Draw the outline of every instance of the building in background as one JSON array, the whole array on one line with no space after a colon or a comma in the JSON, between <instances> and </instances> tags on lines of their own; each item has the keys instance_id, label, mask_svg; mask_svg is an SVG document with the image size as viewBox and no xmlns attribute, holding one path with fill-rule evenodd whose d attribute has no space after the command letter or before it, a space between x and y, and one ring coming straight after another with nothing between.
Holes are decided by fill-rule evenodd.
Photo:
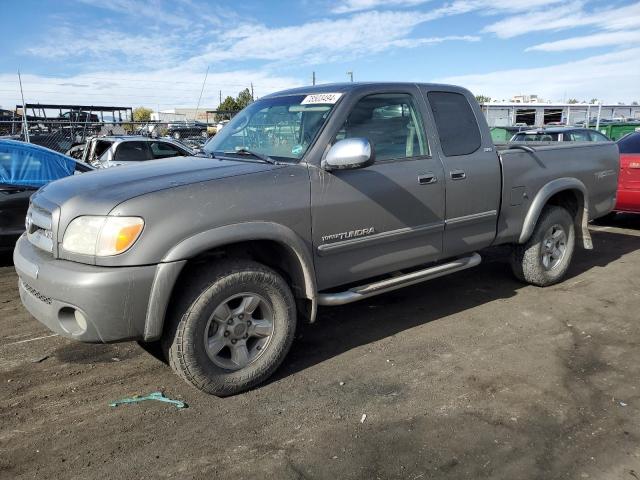
<instances>
[{"instance_id":1,"label":"building in background","mask_svg":"<svg viewBox=\"0 0 640 480\"><path fill-rule=\"evenodd\" d=\"M544 103L543 99L538 96L538 95L533 94L531 95L520 95L514 96L511 98L511 102L514 103Z\"/></svg>"},{"instance_id":2,"label":"building in background","mask_svg":"<svg viewBox=\"0 0 640 480\"><path fill-rule=\"evenodd\" d=\"M623 122L628 121L640 121L640 105L601 104L582 104L527 102L517 102L496 102L482 103L481 106L490 127L496 127L520 125L539 127L550 124L561 124L572 125L585 123L588 119L591 126L596 124L598 117L602 120ZM520 96L530 98L535 96Z\"/></svg>"},{"instance_id":3,"label":"building in background","mask_svg":"<svg viewBox=\"0 0 640 480\"><path fill-rule=\"evenodd\" d=\"M213 108L202 107L197 110L194 108L177 108L164 110L152 113L152 120L164 122L181 121L193 121L195 120L205 122L211 121L211 115L207 113L213 110Z\"/></svg>"}]
</instances>

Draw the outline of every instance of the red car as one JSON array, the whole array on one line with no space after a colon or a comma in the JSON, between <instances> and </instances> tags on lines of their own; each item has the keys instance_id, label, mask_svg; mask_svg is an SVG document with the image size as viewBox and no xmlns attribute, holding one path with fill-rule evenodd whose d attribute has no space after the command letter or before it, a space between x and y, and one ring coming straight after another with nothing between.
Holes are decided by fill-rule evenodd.
<instances>
[{"instance_id":1,"label":"red car","mask_svg":"<svg viewBox=\"0 0 640 480\"><path fill-rule=\"evenodd\" d=\"M622 212L631 212L640 213L640 132L632 132L617 141L620 153L620 175L615 210Z\"/></svg>"}]
</instances>

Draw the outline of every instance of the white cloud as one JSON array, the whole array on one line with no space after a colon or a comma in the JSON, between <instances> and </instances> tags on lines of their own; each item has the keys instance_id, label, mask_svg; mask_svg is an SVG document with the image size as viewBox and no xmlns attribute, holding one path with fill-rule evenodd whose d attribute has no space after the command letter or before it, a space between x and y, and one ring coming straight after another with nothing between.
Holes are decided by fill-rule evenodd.
<instances>
[{"instance_id":1,"label":"white cloud","mask_svg":"<svg viewBox=\"0 0 640 480\"><path fill-rule=\"evenodd\" d=\"M77 0L77 1L94 7L103 9L134 18L144 18L144 22L150 22L164 24L170 26L182 28L187 28L193 25L199 18L199 14L194 11L188 12L179 7L189 6L189 4L183 0L177 0L172 3L172 8L168 10L164 8L164 4L159 0Z\"/></svg>"},{"instance_id":2,"label":"white cloud","mask_svg":"<svg viewBox=\"0 0 640 480\"><path fill-rule=\"evenodd\" d=\"M282 63L294 60L299 63L316 64L381 52L393 47L407 47L439 43L450 40L467 41L475 41L478 37L466 36L453 36L418 38L412 38L413 29L421 24L434 19L434 12L398 11L370 11L335 20L323 19L296 26L276 28L249 24L234 28L224 40L211 44L207 52L191 59L190 63L196 65L205 65L221 61L254 59Z\"/></svg>"},{"instance_id":3,"label":"white cloud","mask_svg":"<svg viewBox=\"0 0 640 480\"><path fill-rule=\"evenodd\" d=\"M628 28L640 27L640 2L623 7L600 9L589 11L584 9L586 2L583 0L579 0L563 4L559 6L518 15L510 16L485 27L482 31L492 33L501 38L505 39L536 32L571 29L580 27L591 26L598 29L613 30Z\"/></svg>"},{"instance_id":4,"label":"white cloud","mask_svg":"<svg viewBox=\"0 0 640 480\"><path fill-rule=\"evenodd\" d=\"M348 13L365 10L369 10L384 7L403 7L420 5L432 0L346 0L336 5L332 10L333 13Z\"/></svg>"},{"instance_id":5,"label":"white cloud","mask_svg":"<svg viewBox=\"0 0 640 480\"><path fill-rule=\"evenodd\" d=\"M606 32L597 34L582 36L578 36L552 42L546 42L529 47L525 51L537 51L556 52L608 46L623 46L640 43L640 30L634 30L628 31Z\"/></svg>"},{"instance_id":6,"label":"white cloud","mask_svg":"<svg viewBox=\"0 0 640 480\"><path fill-rule=\"evenodd\" d=\"M460 14L475 11L479 11L485 14L494 14L508 12L523 12L537 10L547 6L557 4L566 0L540 0L533 2L506 0L455 0L431 11L438 12L443 16ZM413 7L427 3L433 0L343 0L336 5L332 10L333 13L349 13L360 11L393 7Z\"/></svg>"},{"instance_id":7,"label":"white cloud","mask_svg":"<svg viewBox=\"0 0 640 480\"><path fill-rule=\"evenodd\" d=\"M26 103L47 103L131 106L143 105L152 108L192 107L196 105L204 77L205 72L176 68L136 73L126 73L122 71L97 70L90 73L67 76L49 76L21 74ZM223 98L229 95L234 96L253 82L256 96L262 96L272 92L302 85L301 81L297 78L279 75L268 70L234 70L222 72L209 71L202 102L203 108L214 108L218 105L219 93L221 89ZM0 75L0 105L6 108L14 106L21 101L16 73Z\"/></svg>"},{"instance_id":8,"label":"white cloud","mask_svg":"<svg viewBox=\"0 0 640 480\"><path fill-rule=\"evenodd\" d=\"M176 46L181 45L181 36L168 32L160 34L151 33L141 34L126 34L122 32L108 29L102 29L90 31L80 28L63 25L47 32L46 36L48 40L44 42L36 42L25 50L26 54L49 59L72 59L76 61L80 60L84 64L92 64L96 62L102 65L109 64L116 64L121 68L127 65L163 67L171 64L177 57L179 50Z\"/></svg>"},{"instance_id":9,"label":"white cloud","mask_svg":"<svg viewBox=\"0 0 640 480\"><path fill-rule=\"evenodd\" d=\"M477 94L483 94L499 99L510 98L513 94L526 93L536 93L547 99L558 100L566 96L582 99L598 98L609 102L625 101L629 102L638 100L640 96L640 47L590 57L578 61L538 68L505 70L488 73L454 76L438 79L439 82L462 85Z\"/></svg>"}]
</instances>

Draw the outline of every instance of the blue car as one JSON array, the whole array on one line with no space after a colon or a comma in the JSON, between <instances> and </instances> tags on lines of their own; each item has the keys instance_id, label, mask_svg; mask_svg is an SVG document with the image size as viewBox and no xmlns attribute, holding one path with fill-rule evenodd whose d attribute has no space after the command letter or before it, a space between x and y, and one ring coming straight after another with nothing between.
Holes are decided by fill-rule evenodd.
<instances>
[{"instance_id":1,"label":"blue car","mask_svg":"<svg viewBox=\"0 0 640 480\"><path fill-rule=\"evenodd\" d=\"M93 170L93 168L64 155L44 147L14 140L0 140L0 251L12 250L16 241L25 229L25 218L29 203L30 196L41 187L49 182L75 174Z\"/></svg>"}]
</instances>

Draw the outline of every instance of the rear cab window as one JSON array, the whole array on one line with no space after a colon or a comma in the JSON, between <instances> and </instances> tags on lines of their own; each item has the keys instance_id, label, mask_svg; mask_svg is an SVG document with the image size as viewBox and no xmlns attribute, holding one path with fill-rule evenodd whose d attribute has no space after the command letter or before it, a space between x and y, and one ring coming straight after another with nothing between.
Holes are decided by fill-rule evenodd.
<instances>
[{"instance_id":1,"label":"rear cab window","mask_svg":"<svg viewBox=\"0 0 640 480\"><path fill-rule=\"evenodd\" d=\"M559 140L559 133L520 133L515 136L513 141L520 142L524 141L549 142L554 142ZM568 140L565 133L564 141Z\"/></svg>"},{"instance_id":2,"label":"rear cab window","mask_svg":"<svg viewBox=\"0 0 640 480\"><path fill-rule=\"evenodd\" d=\"M427 95L433 114L442 150L445 156L451 156L468 155L478 150L481 146L481 135L477 120L469 102L462 93L431 91Z\"/></svg>"}]
</instances>

